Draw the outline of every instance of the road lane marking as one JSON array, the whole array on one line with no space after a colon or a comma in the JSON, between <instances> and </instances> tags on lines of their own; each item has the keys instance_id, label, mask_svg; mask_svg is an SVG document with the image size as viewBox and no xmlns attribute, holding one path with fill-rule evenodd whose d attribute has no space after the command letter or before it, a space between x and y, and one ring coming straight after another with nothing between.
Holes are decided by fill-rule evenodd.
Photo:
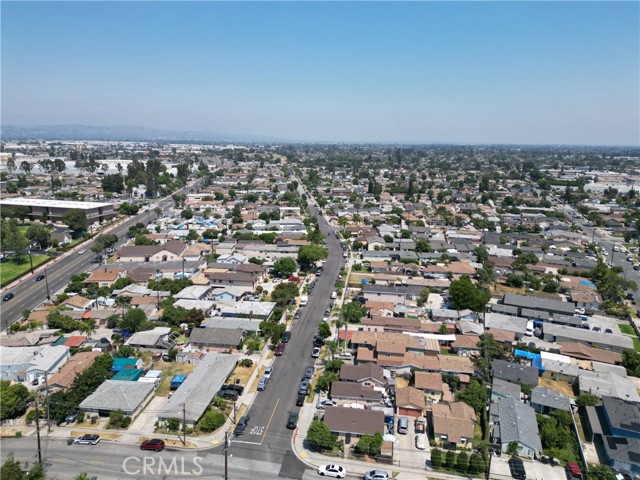
<instances>
[{"instance_id":1,"label":"road lane marking","mask_svg":"<svg viewBox=\"0 0 640 480\"><path fill-rule=\"evenodd\" d=\"M279 398L278 398L271 415L269 421L267 425L263 436L261 440L260 445L263 442L272 420L280 400Z\"/></svg>"}]
</instances>

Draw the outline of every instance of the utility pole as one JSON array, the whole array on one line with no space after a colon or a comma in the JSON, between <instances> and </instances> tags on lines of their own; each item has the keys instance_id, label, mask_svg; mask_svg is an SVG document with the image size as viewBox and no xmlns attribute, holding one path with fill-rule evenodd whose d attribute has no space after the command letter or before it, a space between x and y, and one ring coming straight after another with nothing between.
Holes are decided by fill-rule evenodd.
<instances>
[{"instance_id":1,"label":"utility pole","mask_svg":"<svg viewBox=\"0 0 640 480\"><path fill-rule=\"evenodd\" d=\"M229 480L228 473L228 448L229 444L228 437L228 430L225 431L224 446L224 480Z\"/></svg>"},{"instance_id":2,"label":"utility pole","mask_svg":"<svg viewBox=\"0 0 640 480\"><path fill-rule=\"evenodd\" d=\"M186 447L186 403L184 403L182 404L183 408L183 443Z\"/></svg>"},{"instance_id":3,"label":"utility pole","mask_svg":"<svg viewBox=\"0 0 640 480\"><path fill-rule=\"evenodd\" d=\"M50 300L50 293L48 283L48 281L46 269L44 271L45 278L45 282L47 291L47 300Z\"/></svg>"},{"instance_id":4,"label":"utility pole","mask_svg":"<svg viewBox=\"0 0 640 480\"><path fill-rule=\"evenodd\" d=\"M39 413L38 396L37 393L35 397L36 413L36 420L35 418L36 425L37 443L37 447L38 463L42 465L42 458L41 447L40 434Z\"/></svg>"},{"instance_id":5,"label":"utility pole","mask_svg":"<svg viewBox=\"0 0 640 480\"><path fill-rule=\"evenodd\" d=\"M50 429L51 424L50 419L50 393L48 389L48 376L46 371L45 373L45 387L47 394L46 400L47 418L47 434L48 436L51 432L51 427Z\"/></svg>"}]
</instances>

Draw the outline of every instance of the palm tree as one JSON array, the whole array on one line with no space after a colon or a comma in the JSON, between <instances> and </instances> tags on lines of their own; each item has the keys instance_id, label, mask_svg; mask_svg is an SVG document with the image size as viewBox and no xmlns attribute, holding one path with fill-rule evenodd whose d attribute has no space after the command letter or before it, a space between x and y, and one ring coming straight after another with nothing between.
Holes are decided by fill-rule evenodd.
<instances>
[{"instance_id":1,"label":"palm tree","mask_svg":"<svg viewBox=\"0 0 640 480\"><path fill-rule=\"evenodd\" d=\"M158 219L159 219L162 212L162 209L160 207L156 207L154 210L154 211L156 214Z\"/></svg>"},{"instance_id":2,"label":"palm tree","mask_svg":"<svg viewBox=\"0 0 640 480\"><path fill-rule=\"evenodd\" d=\"M342 216L338 218L338 224L343 228L344 228L348 225L349 221L346 216Z\"/></svg>"},{"instance_id":3,"label":"palm tree","mask_svg":"<svg viewBox=\"0 0 640 480\"><path fill-rule=\"evenodd\" d=\"M79 330L83 333L88 334L86 335L90 338L93 333L95 333L96 329L95 321L94 321L90 319L87 320L79 323Z\"/></svg>"},{"instance_id":4,"label":"palm tree","mask_svg":"<svg viewBox=\"0 0 640 480\"><path fill-rule=\"evenodd\" d=\"M355 213L354 215L353 213L352 219L353 223L357 224L361 222L362 220L362 218L360 214L359 213Z\"/></svg>"},{"instance_id":5,"label":"palm tree","mask_svg":"<svg viewBox=\"0 0 640 480\"><path fill-rule=\"evenodd\" d=\"M122 311L122 316L124 319L125 313L126 307L127 307L131 304L132 298L128 296L123 296L121 295L116 297L115 302L117 306L121 306L123 310Z\"/></svg>"}]
</instances>

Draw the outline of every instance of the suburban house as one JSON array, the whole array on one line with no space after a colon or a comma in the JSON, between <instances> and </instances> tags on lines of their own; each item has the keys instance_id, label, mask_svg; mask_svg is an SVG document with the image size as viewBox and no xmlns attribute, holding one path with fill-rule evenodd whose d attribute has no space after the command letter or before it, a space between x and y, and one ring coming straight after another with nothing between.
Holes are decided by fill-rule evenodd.
<instances>
[{"instance_id":1,"label":"suburban house","mask_svg":"<svg viewBox=\"0 0 640 480\"><path fill-rule=\"evenodd\" d=\"M622 363L622 357L620 353L590 347L582 343L574 342L563 342L560 346L560 354L570 357L582 360L594 361L611 364L618 364Z\"/></svg>"},{"instance_id":2,"label":"suburban house","mask_svg":"<svg viewBox=\"0 0 640 480\"><path fill-rule=\"evenodd\" d=\"M608 464L614 469L640 474L640 425L637 421L640 417L640 403L604 396L602 400L602 405L586 407L587 421L585 425L589 440L598 444L602 445Z\"/></svg>"},{"instance_id":3,"label":"suburban house","mask_svg":"<svg viewBox=\"0 0 640 480\"><path fill-rule=\"evenodd\" d=\"M423 391L414 387L409 386L396 389L396 404L397 414L412 417L421 417L425 416L426 406L425 397Z\"/></svg>"},{"instance_id":4,"label":"suburban house","mask_svg":"<svg viewBox=\"0 0 640 480\"><path fill-rule=\"evenodd\" d=\"M544 414L548 414L555 410L561 410L571 412L571 404L569 398L562 394L546 387L537 387L532 390L530 403L536 413Z\"/></svg>"},{"instance_id":5,"label":"suburban house","mask_svg":"<svg viewBox=\"0 0 640 480\"><path fill-rule=\"evenodd\" d=\"M88 299L80 295L74 295L61 302L60 306L69 308L76 311L82 311L91 310L95 305L96 301L92 299Z\"/></svg>"},{"instance_id":6,"label":"suburban house","mask_svg":"<svg viewBox=\"0 0 640 480\"><path fill-rule=\"evenodd\" d=\"M48 346L24 347L0 347L0 358L2 358L0 365L0 380L7 380L19 382L27 381L31 383L35 380L42 380L44 383L44 377L52 375L60 370L70 357L69 347L61 345L57 346L53 345Z\"/></svg>"},{"instance_id":7,"label":"suburban house","mask_svg":"<svg viewBox=\"0 0 640 480\"><path fill-rule=\"evenodd\" d=\"M335 381L331 383L331 398L341 404L348 403L357 403L363 405L379 405L382 400L382 392L369 387L362 386L361 384L355 382Z\"/></svg>"},{"instance_id":8,"label":"suburban house","mask_svg":"<svg viewBox=\"0 0 640 480\"><path fill-rule=\"evenodd\" d=\"M431 412L431 422L433 426L434 436L435 440L444 444L465 445L474 439L474 423L476 420L476 414L472 407L462 402L453 402L448 404L433 404Z\"/></svg>"},{"instance_id":9,"label":"suburban house","mask_svg":"<svg viewBox=\"0 0 640 480\"><path fill-rule=\"evenodd\" d=\"M151 397L155 388L154 383L131 381L111 380L107 380L100 385L96 391L80 403L80 409L85 412L107 415L111 412L120 411L125 415L135 417Z\"/></svg>"},{"instance_id":10,"label":"suburban house","mask_svg":"<svg viewBox=\"0 0 640 480\"><path fill-rule=\"evenodd\" d=\"M92 365L96 357L100 355L102 352L91 351L89 352L79 352L72 356L62 368L48 379L48 387L49 391L53 392L70 387L77 376L83 372Z\"/></svg>"},{"instance_id":11,"label":"suburban house","mask_svg":"<svg viewBox=\"0 0 640 480\"><path fill-rule=\"evenodd\" d=\"M340 380L347 382L354 382L359 384L364 387L372 388L376 390L385 390L387 382L384 377L382 367L371 363L358 365L342 364L340 371Z\"/></svg>"},{"instance_id":12,"label":"suburban house","mask_svg":"<svg viewBox=\"0 0 640 480\"><path fill-rule=\"evenodd\" d=\"M232 349L237 348L243 336L243 331L239 329L234 330L221 328L193 328L189 337L189 345L199 348Z\"/></svg>"},{"instance_id":13,"label":"suburban house","mask_svg":"<svg viewBox=\"0 0 640 480\"><path fill-rule=\"evenodd\" d=\"M373 435L376 433L385 434L384 412L380 410L359 409L340 407L326 407L323 421L328 427L331 432L338 435L339 439L344 440L346 446L351 444L353 439L357 439L364 435Z\"/></svg>"},{"instance_id":14,"label":"suburban house","mask_svg":"<svg viewBox=\"0 0 640 480\"><path fill-rule=\"evenodd\" d=\"M178 260L180 256L187 248L186 244L176 240L171 240L161 245L123 246L118 253L121 262L165 262Z\"/></svg>"},{"instance_id":15,"label":"suburban house","mask_svg":"<svg viewBox=\"0 0 640 480\"><path fill-rule=\"evenodd\" d=\"M432 400L441 398L443 391L443 381L441 373L437 372L431 372L417 371L414 373L415 377L415 388L420 390Z\"/></svg>"},{"instance_id":16,"label":"suburban house","mask_svg":"<svg viewBox=\"0 0 640 480\"><path fill-rule=\"evenodd\" d=\"M535 412L533 408L511 397L501 399L496 402L491 404L490 411L490 434L492 442L502 445L502 453L506 452L511 442L518 442L518 455L533 458L541 454L542 448Z\"/></svg>"},{"instance_id":17,"label":"suburban house","mask_svg":"<svg viewBox=\"0 0 640 480\"><path fill-rule=\"evenodd\" d=\"M169 327L156 327L153 329L134 333L125 343L125 344L135 348L152 349L171 349L174 345L169 341L169 337L171 330Z\"/></svg>"},{"instance_id":18,"label":"suburban house","mask_svg":"<svg viewBox=\"0 0 640 480\"><path fill-rule=\"evenodd\" d=\"M92 272L88 278L83 281L86 285L95 284L99 287L111 287L117 280L126 276L126 270L122 269L112 269L106 267L100 268Z\"/></svg>"},{"instance_id":19,"label":"suburban house","mask_svg":"<svg viewBox=\"0 0 640 480\"><path fill-rule=\"evenodd\" d=\"M502 360L494 360L492 366L493 378L497 378L521 385L527 385L534 387L538 385L538 377L539 373L537 368L525 365L509 362Z\"/></svg>"}]
</instances>

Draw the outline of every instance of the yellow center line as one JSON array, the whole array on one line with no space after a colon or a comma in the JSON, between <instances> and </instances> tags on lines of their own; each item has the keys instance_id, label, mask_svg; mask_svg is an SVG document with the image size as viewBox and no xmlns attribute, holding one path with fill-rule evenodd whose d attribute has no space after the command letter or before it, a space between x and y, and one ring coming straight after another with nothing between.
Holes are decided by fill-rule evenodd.
<instances>
[{"instance_id":1,"label":"yellow center line","mask_svg":"<svg viewBox=\"0 0 640 480\"><path fill-rule=\"evenodd\" d=\"M280 399L278 398L271 415L268 423L266 427L262 438L260 442L261 445L266 435L268 431L268 429L272 420L278 405Z\"/></svg>"}]
</instances>

